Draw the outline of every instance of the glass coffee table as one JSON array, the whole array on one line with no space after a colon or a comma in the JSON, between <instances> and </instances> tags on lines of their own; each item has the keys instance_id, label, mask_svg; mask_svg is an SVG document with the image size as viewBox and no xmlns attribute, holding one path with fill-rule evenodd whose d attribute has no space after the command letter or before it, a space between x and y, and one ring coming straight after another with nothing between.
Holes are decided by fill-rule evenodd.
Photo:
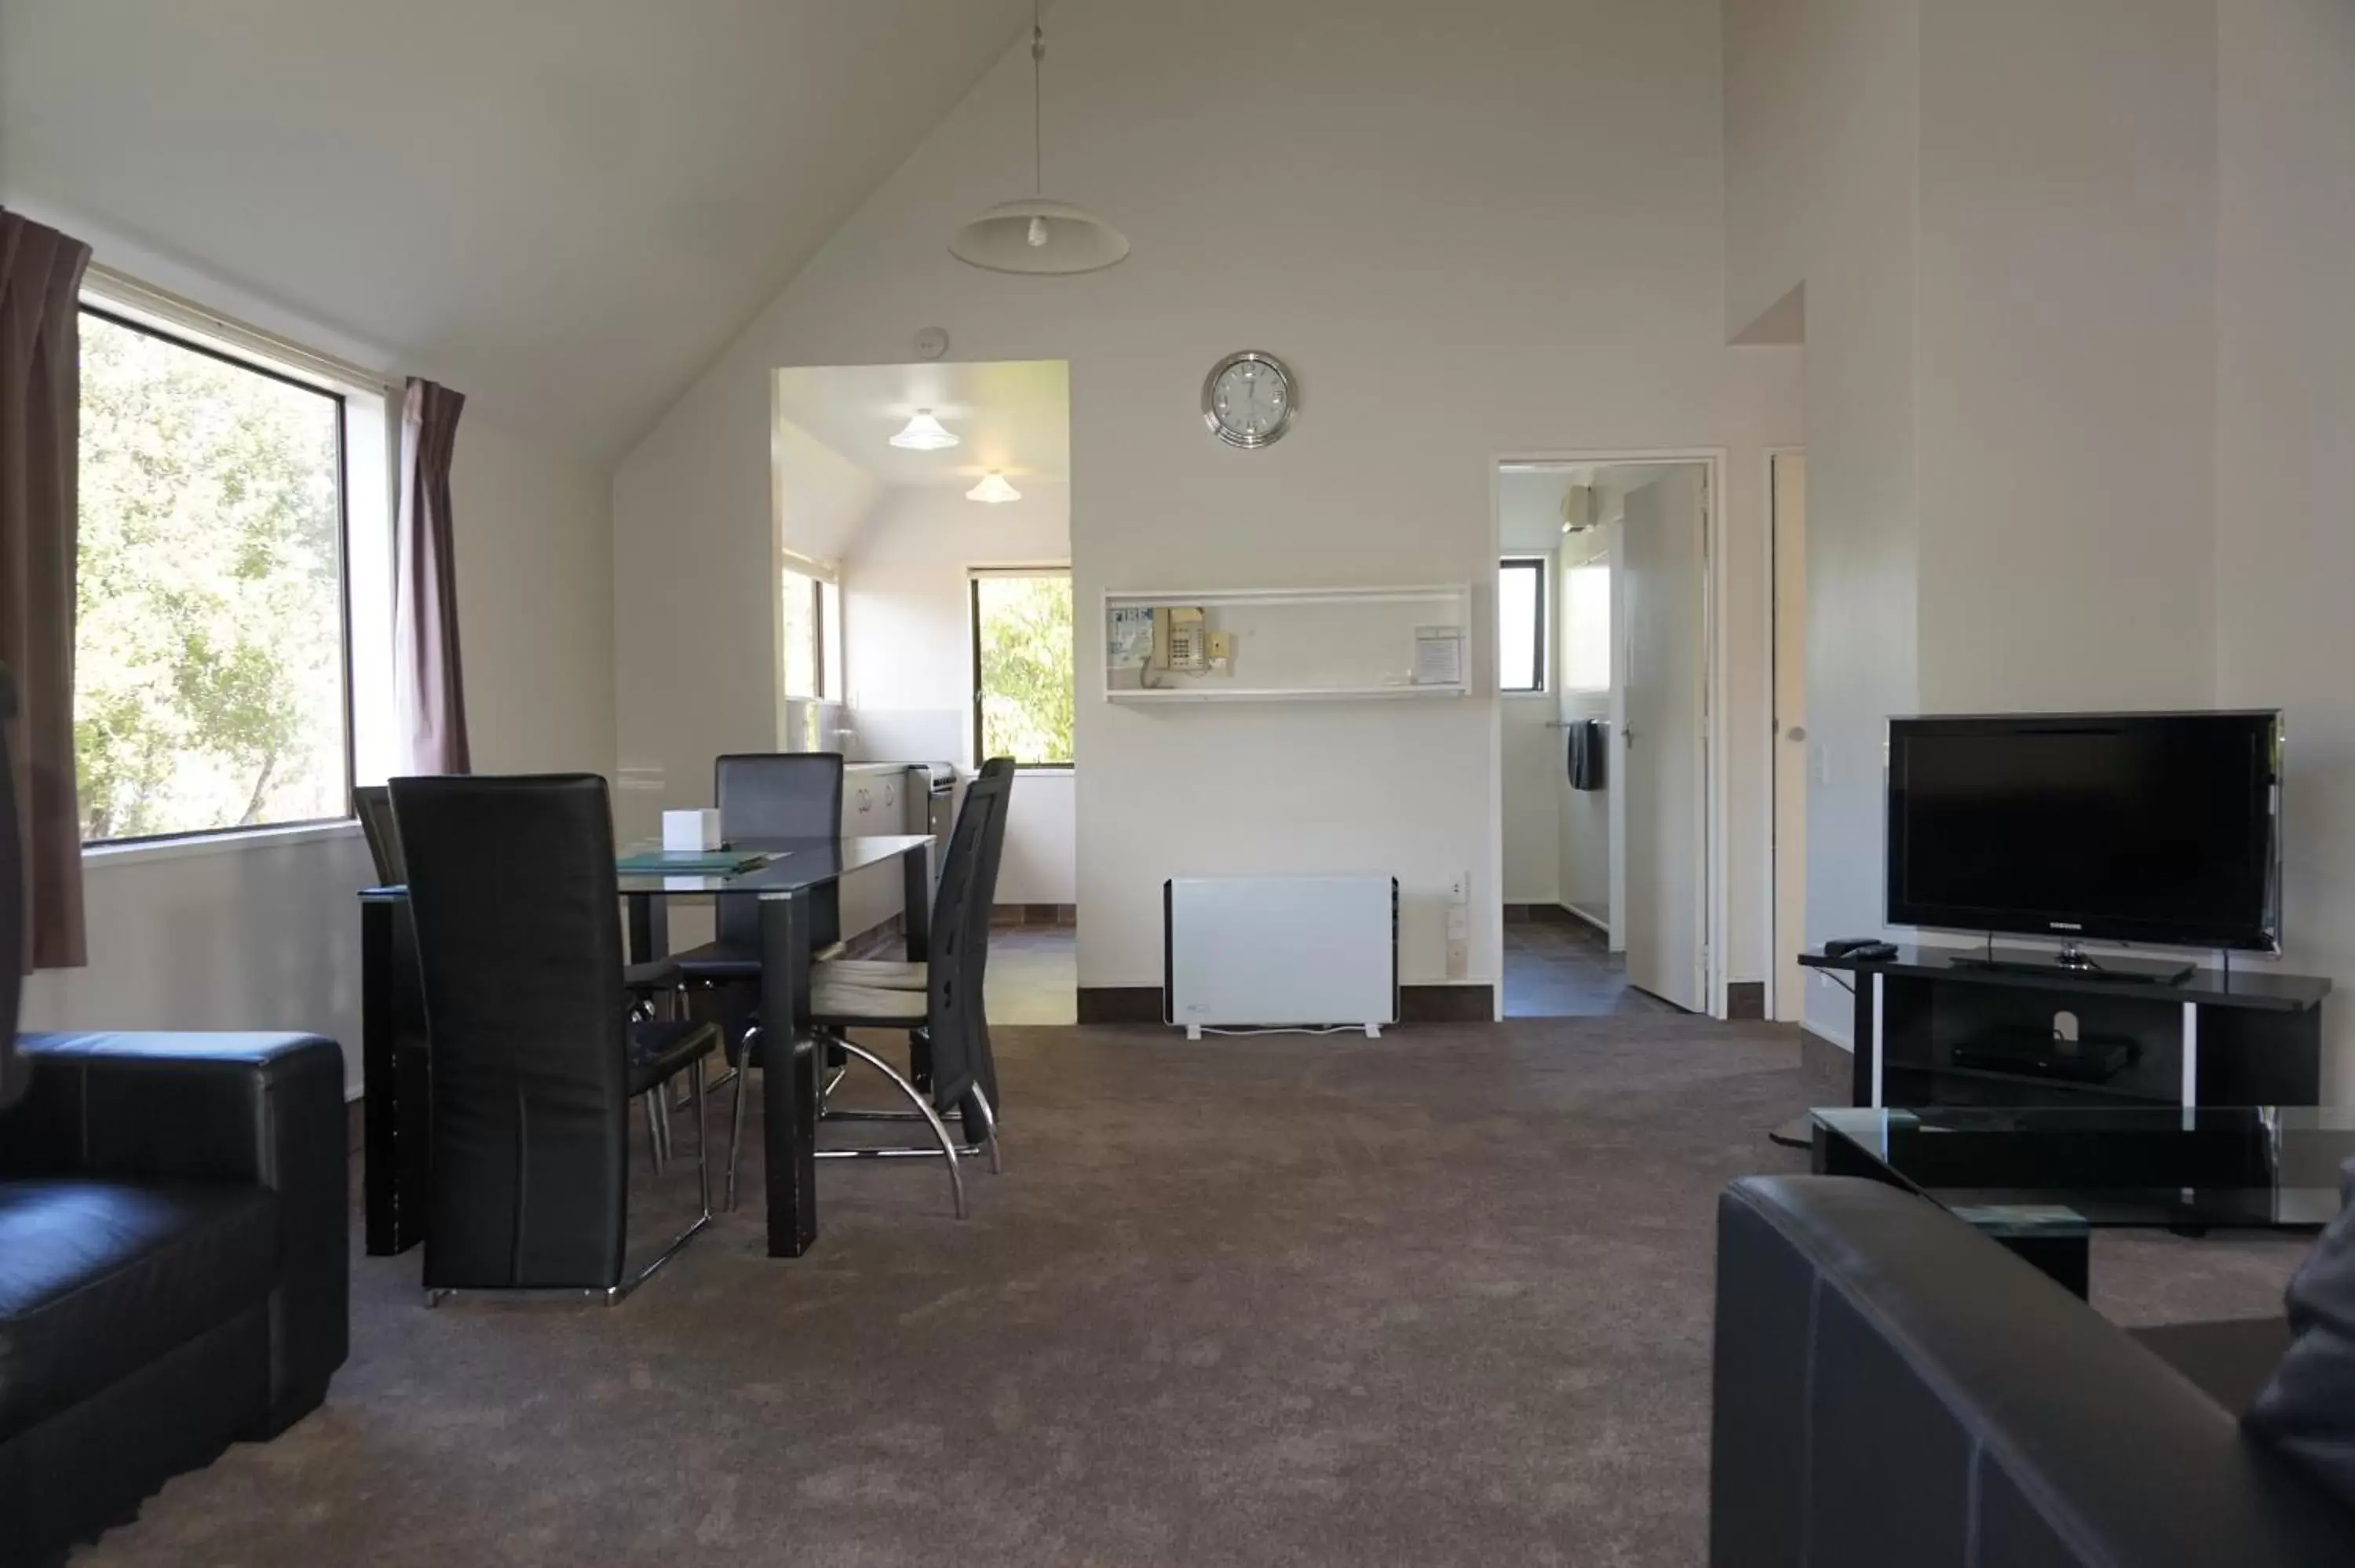
<instances>
[{"instance_id":1,"label":"glass coffee table","mask_svg":"<svg viewBox=\"0 0 2355 1568\"><path fill-rule=\"evenodd\" d=\"M1817 1173L1867 1177L1915 1192L2006 1245L2081 1297L2088 1292L2090 1237L2094 1230L2145 1228L2198 1234L2211 1229L2314 1231L2340 1213L2339 1165L2355 1156L2355 1111L2332 1107L1939 1107L1822 1108L1811 1113L1813 1167Z\"/></svg>"}]
</instances>

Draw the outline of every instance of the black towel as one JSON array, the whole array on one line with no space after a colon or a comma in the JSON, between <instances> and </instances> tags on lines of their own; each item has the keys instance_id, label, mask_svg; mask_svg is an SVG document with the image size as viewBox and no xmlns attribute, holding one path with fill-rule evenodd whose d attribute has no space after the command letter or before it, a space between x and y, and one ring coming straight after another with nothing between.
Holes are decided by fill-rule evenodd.
<instances>
[{"instance_id":1,"label":"black towel","mask_svg":"<svg viewBox=\"0 0 2355 1568\"><path fill-rule=\"evenodd\" d=\"M1571 788L1582 791L1597 791L1605 788L1605 757L1607 726L1604 721L1593 719L1572 721L1567 726L1568 744L1567 764Z\"/></svg>"}]
</instances>

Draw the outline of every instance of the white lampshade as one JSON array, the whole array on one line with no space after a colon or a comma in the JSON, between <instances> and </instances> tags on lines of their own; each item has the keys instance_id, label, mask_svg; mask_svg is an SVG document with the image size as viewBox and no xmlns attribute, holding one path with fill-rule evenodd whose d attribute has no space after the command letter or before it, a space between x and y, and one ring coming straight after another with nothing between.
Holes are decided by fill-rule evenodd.
<instances>
[{"instance_id":1,"label":"white lampshade","mask_svg":"<svg viewBox=\"0 0 2355 1568\"><path fill-rule=\"evenodd\" d=\"M919 409L902 429L889 439L889 443L895 448L925 450L943 450L959 445L959 438L943 426L930 409Z\"/></svg>"},{"instance_id":2,"label":"white lampshade","mask_svg":"<svg viewBox=\"0 0 2355 1568\"><path fill-rule=\"evenodd\" d=\"M959 229L949 245L954 256L975 267L1007 273L1034 274L1071 274L1099 270L1118 263L1129 253L1129 240L1115 228L1077 206L1039 196L1005 202L985 211Z\"/></svg>"},{"instance_id":3,"label":"white lampshade","mask_svg":"<svg viewBox=\"0 0 2355 1568\"><path fill-rule=\"evenodd\" d=\"M968 500L992 504L1005 503L1021 499L1021 494L998 471L992 471L965 494Z\"/></svg>"}]
</instances>

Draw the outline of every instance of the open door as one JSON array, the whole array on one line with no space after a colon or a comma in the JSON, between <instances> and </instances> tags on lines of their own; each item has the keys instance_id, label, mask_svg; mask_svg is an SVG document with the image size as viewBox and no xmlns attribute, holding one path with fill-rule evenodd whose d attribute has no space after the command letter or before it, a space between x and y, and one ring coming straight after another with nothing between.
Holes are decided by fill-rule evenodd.
<instances>
[{"instance_id":1,"label":"open door","mask_svg":"<svg viewBox=\"0 0 2355 1568\"><path fill-rule=\"evenodd\" d=\"M1626 973L1635 985L1689 1012L1706 1012L1702 846L1705 842L1703 555L1706 468L1677 463L1626 496L1619 574L1624 721L1619 733L1617 791L1624 797Z\"/></svg>"},{"instance_id":2,"label":"open door","mask_svg":"<svg viewBox=\"0 0 2355 1568\"><path fill-rule=\"evenodd\" d=\"M1796 959L1805 940L1806 785L1806 676L1805 457L1797 453L1779 453L1772 459L1774 695L1774 948L1775 980L1774 1014L1778 1021L1797 1022L1804 1017L1804 973Z\"/></svg>"}]
</instances>

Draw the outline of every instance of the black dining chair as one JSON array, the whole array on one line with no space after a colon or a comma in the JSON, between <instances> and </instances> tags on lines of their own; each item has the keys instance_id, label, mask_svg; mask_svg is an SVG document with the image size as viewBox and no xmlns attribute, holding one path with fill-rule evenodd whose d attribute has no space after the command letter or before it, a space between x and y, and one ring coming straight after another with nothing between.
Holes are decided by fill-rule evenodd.
<instances>
[{"instance_id":1,"label":"black dining chair","mask_svg":"<svg viewBox=\"0 0 2355 1568\"><path fill-rule=\"evenodd\" d=\"M1010 757L986 758L977 772L979 780L1003 780L1003 791L980 842L974 906L985 923L993 914L1016 767ZM814 967L815 980L902 991L923 991L928 984L928 964L921 961L871 959L830 959ZM995 1121L1002 1125L1005 1110L998 1086L985 1000L980 1003L976 1070ZM928 1044L922 1030L911 1032L911 1080L920 1088L928 1088L932 1080ZM985 933L980 956L986 994L986 938Z\"/></svg>"},{"instance_id":2,"label":"black dining chair","mask_svg":"<svg viewBox=\"0 0 2355 1568\"><path fill-rule=\"evenodd\" d=\"M841 833L845 758L837 752L728 754L716 758L714 793L724 842L775 839L837 839ZM714 940L671 955L688 984L707 988L729 984L757 985L762 971L758 900L722 898L716 900ZM814 948L826 948L839 940L838 891L830 885L810 893L811 943Z\"/></svg>"},{"instance_id":3,"label":"black dining chair","mask_svg":"<svg viewBox=\"0 0 2355 1568\"><path fill-rule=\"evenodd\" d=\"M933 1136L930 1146L817 1150L818 1160L926 1157L945 1160L957 1218L968 1213L959 1159L986 1153L996 1170L1001 1158L994 1117L976 1069L982 957L986 942L986 910L978 903L980 848L1005 798L1006 779L978 779L968 789L947 848L934 897L931 959L923 991L893 990L813 978L809 1029L828 1045L873 1068L905 1097ZM859 1028L923 1031L930 1046L933 1076L929 1097L880 1056L847 1038L847 1031ZM733 1204L743 1118L743 1087L741 1074L731 1116L727 1202ZM964 1116L969 1141L961 1144L949 1133L942 1113ZM757 1021L748 1034L745 1062L754 1061L761 1030ZM828 1119L865 1119L861 1113L828 1112Z\"/></svg>"},{"instance_id":4,"label":"black dining chair","mask_svg":"<svg viewBox=\"0 0 2355 1568\"><path fill-rule=\"evenodd\" d=\"M403 853L432 1057L431 1170L423 1270L430 1304L457 1288L583 1291L611 1303L626 1297L709 1223L711 1211L702 1065L719 1040L712 1023L630 1017L625 997L618 883L607 785L597 776L398 778L389 789ZM663 1086L687 1075L698 1120L700 1217L633 1273L625 1263L629 1102L645 1099L653 1139Z\"/></svg>"},{"instance_id":5,"label":"black dining chair","mask_svg":"<svg viewBox=\"0 0 2355 1568\"><path fill-rule=\"evenodd\" d=\"M369 850L378 885L405 885L408 876L389 789L386 785L361 785L353 787L355 810ZM684 980L677 963L664 958L624 966L623 980L631 1018L648 1019L661 1015L666 1004L675 1002ZM672 1151L666 1107L649 1107L660 1119L654 1126L652 1154L657 1175ZM404 963L405 984L414 985L413 966ZM397 1043L396 1051L422 1046L422 1041ZM403 1015L414 1016L416 1009L401 1008ZM683 1016L683 1007L673 1013Z\"/></svg>"}]
</instances>

